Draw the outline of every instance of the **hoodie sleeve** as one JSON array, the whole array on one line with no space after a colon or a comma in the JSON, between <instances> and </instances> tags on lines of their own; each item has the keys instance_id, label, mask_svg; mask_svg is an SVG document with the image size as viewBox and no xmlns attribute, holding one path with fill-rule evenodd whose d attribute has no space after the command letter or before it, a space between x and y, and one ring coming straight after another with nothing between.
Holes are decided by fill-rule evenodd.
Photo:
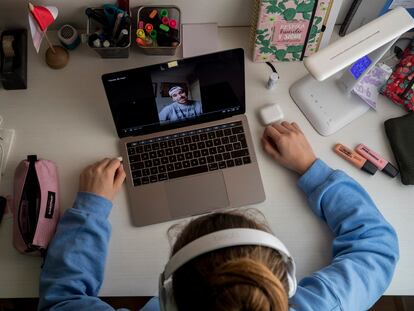
<instances>
[{"instance_id":1,"label":"hoodie sleeve","mask_svg":"<svg viewBox=\"0 0 414 311\"><path fill-rule=\"evenodd\" d=\"M333 258L331 264L300 281L297 292L291 300L292 308L299 310L367 310L378 300L390 284L399 256L398 242L396 233L390 224L383 217L368 194L357 182L341 171L335 171L330 168L321 160L317 160L312 166L299 180L298 185L306 194L310 207L316 215L325 221L335 236L332 247L332 254Z\"/></svg>"},{"instance_id":2,"label":"hoodie sleeve","mask_svg":"<svg viewBox=\"0 0 414 311\"><path fill-rule=\"evenodd\" d=\"M100 300L97 296L103 280L109 240L111 231L111 227L107 219L113 204L106 199L91 193L81 193L77 196L73 207L67 210L64 214L58 225L57 231L48 249L47 256L40 277L40 296L38 310L114 310L111 306Z\"/></svg>"}]
</instances>

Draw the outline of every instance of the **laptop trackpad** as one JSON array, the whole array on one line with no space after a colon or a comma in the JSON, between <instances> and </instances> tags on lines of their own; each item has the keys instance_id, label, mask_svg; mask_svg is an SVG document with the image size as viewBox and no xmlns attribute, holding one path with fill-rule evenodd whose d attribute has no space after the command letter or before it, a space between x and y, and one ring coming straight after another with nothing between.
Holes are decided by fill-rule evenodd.
<instances>
[{"instance_id":1,"label":"laptop trackpad","mask_svg":"<svg viewBox=\"0 0 414 311\"><path fill-rule=\"evenodd\" d=\"M170 181L165 184L168 203L171 215L175 218L178 217L189 216L208 212L212 210L229 206L229 201L224 179L222 172L215 172L215 173L192 176L180 179Z\"/></svg>"}]
</instances>

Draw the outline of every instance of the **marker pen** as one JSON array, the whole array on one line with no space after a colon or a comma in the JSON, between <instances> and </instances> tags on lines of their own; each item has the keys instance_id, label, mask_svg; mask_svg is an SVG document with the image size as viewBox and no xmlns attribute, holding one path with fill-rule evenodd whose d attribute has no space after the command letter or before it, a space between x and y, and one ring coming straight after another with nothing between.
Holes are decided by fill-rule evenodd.
<instances>
[{"instance_id":1,"label":"marker pen","mask_svg":"<svg viewBox=\"0 0 414 311\"><path fill-rule=\"evenodd\" d=\"M154 9L154 11L153 9L149 15L150 18L153 19L155 18L158 13L157 10Z\"/></svg>"},{"instance_id":2,"label":"marker pen","mask_svg":"<svg viewBox=\"0 0 414 311\"><path fill-rule=\"evenodd\" d=\"M110 41L106 40L105 41L104 40L102 44L104 48L109 48L111 44L110 45Z\"/></svg>"},{"instance_id":3,"label":"marker pen","mask_svg":"<svg viewBox=\"0 0 414 311\"><path fill-rule=\"evenodd\" d=\"M116 42L116 44L117 46L124 47L128 45L130 40L129 37L129 33L127 29L122 29L120 33Z\"/></svg>"},{"instance_id":4,"label":"marker pen","mask_svg":"<svg viewBox=\"0 0 414 311\"><path fill-rule=\"evenodd\" d=\"M146 45L145 41L138 37L136 39L136 43L141 46L145 47Z\"/></svg>"},{"instance_id":5,"label":"marker pen","mask_svg":"<svg viewBox=\"0 0 414 311\"><path fill-rule=\"evenodd\" d=\"M170 30L169 26L162 24L159 26L159 29L164 30L162 31L168 32Z\"/></svg>"},{"instance_id":6,"label":"marker pen","mask_svg":"<svg viewBox=\"0 0 414 311\"><path fill-rule=\"evenodd\" d=\"M381 171L393 178L397 176L399 172L397 168L396 168L390 163L386 160L382 158L379 154L374 151L370 149L366 146L362 144L359 144L355 149L356 152L371 162Z\"/></svg>"},{"instance_id":7,"label":"marker pen","mask_svg":"<svg viewBox=\"0 0 414 311\"><path fill-rule=\"evenodd\" d=\"M153 29L154 28L152 24L151 23L147 23L145 26L145 29L147 33L151 33L151 32Z\"/></svg>"},{"instance_id":8,"label":"marker pen","mask_svg":"<svg viewBox=\"0 0 414 311\"><path fill-rule=\"evenodd\" d=\"M115 22L114 25L112 32L112 39L113 39L117 36L118 32L121 22L122 19L124 15L124 13L118 13L116 16Z\"/></svg>"},{"instance_id":9,"label":"marker pen","mask_svg":"<svg viewBox=\"0 0 414 311\"><path fill-rule=\"evenodd\" d=\"M375 165L352 150L346 147L341 144L336 144L334 148L334 151L341 157L351 163L356 167L372 175L376 173L377 169Z\"/></svg>"},{"instance_id":10,"label":"marker pen","mask_svg":"<svg viewBox=\"0 0 414 311\"><path fill-rule=\"evenodd\" d=\"M169 18L168 17L164 17L163 16L162 21L163 24L168 26L169 24Z\"/></svg>"},{"instance_id":11,"label":"marker pen","mask_svg":"<svg viewBox=\"0 0 414 311\"><path fill-rule=\"evenodd\" d=\"M145 35L145 31L142 29L138 29L136 33L138 35L136 36L144 40L146 36Z\"/></svg>"},{"instance_id":12,"label":"marker pen","mask_svg":"<svg viewBox=\"0 0 414 311\"><path fill-rule=\"evenodd\" d=\"M96 38L93 42L93 46L96 48L100 48L101 46L101 42L99 38L97 40Z\"/></svg>"},{"instance_id":13,"label":"marker pen","mask_svg":"<svg viewBox=\"0 0 414 311\"><path fill-rule=\"evenodd\" d=\"M169 22L169 26L172 28L176 28L177 26L177 21L174 19L170 19Z\"/></svg>"},{"instance_id":14,"label":"marker pen","mask_svg":"<svg viewBox=\"0 0 414 311\"><path fill-rule=\"evenodd\" d=\"M161 9L160 13L161 17L168 17L168 10L166 9Z\"/></svg>"},{"instance_id":15,"label":"marker pen","mask_svg":"<svg viewBox=\"0 0 414 311\"><path fill-rule=\"evenodd\" d=\"M157 31L156 30L152 30L150 33L150 37L154 40L158 39L157 38Z\"/></svg>"},{"instance_id":16,"label":"marker pen","mask_svg":"<svg viewBox=\"0 0 414 311\"><path fill-rule=\"evenodd\" d=\"M146 46L152 46L153 45L153 41L148 35L145 39L145 42Z\"/></svg>"}]
</instances>

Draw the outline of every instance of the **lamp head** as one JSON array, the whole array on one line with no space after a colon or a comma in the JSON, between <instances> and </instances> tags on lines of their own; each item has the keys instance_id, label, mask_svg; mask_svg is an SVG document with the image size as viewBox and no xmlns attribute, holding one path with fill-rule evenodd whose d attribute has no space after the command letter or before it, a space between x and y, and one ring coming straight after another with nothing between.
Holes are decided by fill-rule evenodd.
<instances>
[{"instance_id":1,"label":"lamp head","mask_svg":"<svg viewBox=\"0 0 414 311\"><path fill-rule=\"evenodd\" d=\"M401 7L397 7L380 17L363 26L315 53L304 60L304 65L312 76L318 81L322 81L330 77L344 69L363 57L369 54L397 38L414 27L414 20L407 10Z\"/></svg>"}]
</instances>

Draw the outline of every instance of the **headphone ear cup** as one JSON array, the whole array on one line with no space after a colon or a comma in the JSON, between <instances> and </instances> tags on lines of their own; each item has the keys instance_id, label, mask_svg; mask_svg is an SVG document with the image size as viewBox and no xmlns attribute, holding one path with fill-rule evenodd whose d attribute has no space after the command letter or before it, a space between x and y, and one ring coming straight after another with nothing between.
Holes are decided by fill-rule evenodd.
<instances>
[{"instance_id":1,"label":"headphone ear cup","mask_svg":"<svg viewBox=\"0 0 414 311\"><path fill-rule=\"evenodd\" d=\"M161 273L159 279L159 295L160 307L160 311L177 311L177 307L176 307L173 295L172 284L172 279L170 278L166 281L164 281L164 277L163 273Z\"/></svg>"},{"instance_id":2,"label":"headphone ear cup","mask_svg":"<svg viewBox=\"0 0 414 311\"><path fill-rule=\"evenodd\" d=\"M289 289L288 295L290 299L291 298L295 295L297 288L297 282L295 272L296 274L296 269L294 260L291 258L289 258L289 260L287 264L287 277Z\"/></svg>"}]
</instances>

